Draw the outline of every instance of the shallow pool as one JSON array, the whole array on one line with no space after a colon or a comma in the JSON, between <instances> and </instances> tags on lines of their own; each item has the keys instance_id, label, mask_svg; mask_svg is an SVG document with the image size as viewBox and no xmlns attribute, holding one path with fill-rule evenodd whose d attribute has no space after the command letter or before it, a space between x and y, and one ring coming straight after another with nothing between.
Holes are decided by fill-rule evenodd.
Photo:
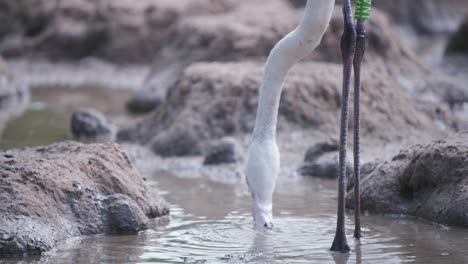
<instances>
[{"instance_id":1,"label":"shallow pool","mask_svg":"<svg viewBox=\"0 0 468 264\"><path fill-rule=\"evenodd\" d=\"M274 230L255 230L251 215L251 201L243 179L236 172L242 167L203 168L201 158L166 160L142 154L145 159L135 160L139 168L151 167L152 169L142 170L151 185L170 203L171 215L154 221L152 229L136 235L109 236L101 235L64 242L55 250L39 256L29 256L21 258L0 259L0 264L39 263L239 263L468 263L468 229L447 227L404 216L365 215L362 220L364 238L358 243L352 238L353 218L352 211L347 216L348 239L352 251L348 254L335 254L328 251L334 235L336 211L336 181L301 177L293 173L302 156L303 150L297 151L295 146L281 145L283 166L275 194L274 215ZM121 116L123 100L106 96L92 96L94 91L76 94L72 101L67 93L35 94L36 109L32 108L22 117L11 122L4 132L0 145L17 146L44 144L67 138L68 116L79 98L85 98L80 102L88 106L107 106L100 110L111 116ZM22 131L41 131L41 133L32 133L29 138L18 133ZM4 141L9 137L13 141Z\"/></svg>"}]
</instances>

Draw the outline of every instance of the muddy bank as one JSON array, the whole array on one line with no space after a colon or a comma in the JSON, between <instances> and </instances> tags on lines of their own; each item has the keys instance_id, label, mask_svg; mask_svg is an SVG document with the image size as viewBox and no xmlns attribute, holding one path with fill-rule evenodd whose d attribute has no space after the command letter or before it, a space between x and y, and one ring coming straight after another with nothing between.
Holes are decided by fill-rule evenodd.
<instances>
[{"instance_id":1,"label":"muddy bank","mask_svg":"<svg viewBox=\"0 0 468 264\"><path fill-rule=\"evenodd\" d=\"M2 204L0 218L0 255L11 254L30 254L43 252L49 250L64 240L73 237L103 233L120 233L135 232L148 228L149 219L168 214L168 208L164 200L156 194L148 187L127 156L116 144L93 144L87 145L71 142L65 142L44 147L21 149L15 149L0 153L0 200Z\"/></svg>"},{"instance_id":2,"label":"muddy bank","mask_svg":"<svg viewBox=\"0 0 468 264\"><path fill-rule=\"evenodd\" d=\"M361 197L362 209L379 213L402 214L416 216L427 220L449 225L468 227L468 133L464 132L445 139L436 141L426 145L417 145L403 150L390 161L378 162L371 171L364 175L361 187ZM347 206L352 209L354 195L351 189L347 197Z\"/></svg>"},{"instance_id":3,"label":"muddy bank","mask_svg":"<svg viewBox=\"0 0 468 264\"><path fill-rule=\"evenodd\" d=\"M134 126L120 131L117 140L137 142L147 145L151 145L156 152L166 153L167 145L178 149L176 155L191 155L200 153L200 142L226 136L251 132L253 128L261 78L261 62L240 62L236 63L196 63L187 68L181 78L169 92L166 102L155 112ZM279 131L288 131L299 129L319 129L324 133L334 133L338 130L341 92L341 84L338 77L342 69L338 64L316 63L301 63L292 70L285 84L279 112ZM375 64L363 73L363 136L378 138L383 141L399 140L405 138L430 136L438 133L431 121L422 113L416 110L413 104L403 96L398 84L388 72L383 64ZM406 131L403 136L400 131Z\"/></svg>"}]
</instances>

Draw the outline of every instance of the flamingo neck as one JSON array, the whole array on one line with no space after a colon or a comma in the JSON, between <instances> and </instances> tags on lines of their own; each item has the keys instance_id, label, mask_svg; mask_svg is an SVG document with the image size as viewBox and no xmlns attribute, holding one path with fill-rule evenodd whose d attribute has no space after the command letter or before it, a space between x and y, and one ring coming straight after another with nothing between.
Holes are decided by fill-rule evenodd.
<instances>
[{"instance_id":1,"label":"flamingo neck","mask_svg":"<svg viewBox=\"0 0 468 264\"><path fill-rule=\"evenodd\" d=\"M291 67L302 58L314 50L318 45L329 23L333 9L334 1L330 0L315 0L313 1L307 1L303 19L297 28L278 42L272 50L265 65L263 79L259 97L259 102L255 127L253 135L255 139L274 139L276 135L278 111L283 83Z\"/></svg>"},{"instance_id":2,"label":"flamingo neck","mask_svg":"<svg viewBox=\"0 0 468 264\"><path fill-rule=\"evenodd\" d=\"M276 138L277 121L279 106L283 83L287 73L281 72L276 72L267 65L265 69L265 76L260 91L259 102L254 132L253 134L254 138L258 138L267 139Z\"/></svg>"}]
</instances>

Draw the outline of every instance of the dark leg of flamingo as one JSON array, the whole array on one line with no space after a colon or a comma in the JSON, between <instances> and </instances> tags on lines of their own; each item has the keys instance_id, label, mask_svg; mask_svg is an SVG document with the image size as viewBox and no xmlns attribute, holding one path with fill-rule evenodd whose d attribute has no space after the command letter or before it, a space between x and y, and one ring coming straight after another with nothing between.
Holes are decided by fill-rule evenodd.
<instances>
[{"instance_id":1,"label":"dark leg of flamingo","mask_svg":"<svg viewBox=\"0 0 468 264\"><path fill-rule=\"evenodd\" d=\"M354 200L355 222L354 238L361 239L360 211L360 104L361 82L361 66L366 47L366 37L365 20L358 20L356 28L357 37L356 44L356 50L354 60L354 72L355 76L354 99Z\"/></svg>"},{"instance_id":2,"label":"dark leg of flamingo","mask_svg":"<svg viewBox=\"0 0 468 264\"><path fill-rule=\"evenodd\" d=\"M348 252L350 249L347 242L345 230L345 206L346 184L346 151L348 127L349 109L349 97L353 62L355 54L356 40L356 33L353 22L352 9L350 0L343 0L344 26L344 32L341 39L341 47L343 63L343 87L341 108L340 149L339 159L340 169L338 188L338 208L336 234L335 235L330 251Z\"/></svg>"}]
</instances>

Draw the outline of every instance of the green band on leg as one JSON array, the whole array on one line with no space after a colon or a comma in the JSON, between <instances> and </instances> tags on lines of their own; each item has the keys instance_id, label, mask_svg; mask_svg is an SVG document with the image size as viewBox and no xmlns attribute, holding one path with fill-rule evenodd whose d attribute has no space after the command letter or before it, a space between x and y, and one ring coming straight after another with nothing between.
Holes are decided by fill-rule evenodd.
<instances>
[{"instance_id":1,"label":"green band on leg","mask_svg":"<svg viewBox=\"0 0 468 264\"><path fill-rule=\"evenodd\" d=\"M356 8L356 11L355 16L357 20L368 20L370 17L372 5L371 4L372 0L358 0Z\"/></svg>"}]
</instances>

